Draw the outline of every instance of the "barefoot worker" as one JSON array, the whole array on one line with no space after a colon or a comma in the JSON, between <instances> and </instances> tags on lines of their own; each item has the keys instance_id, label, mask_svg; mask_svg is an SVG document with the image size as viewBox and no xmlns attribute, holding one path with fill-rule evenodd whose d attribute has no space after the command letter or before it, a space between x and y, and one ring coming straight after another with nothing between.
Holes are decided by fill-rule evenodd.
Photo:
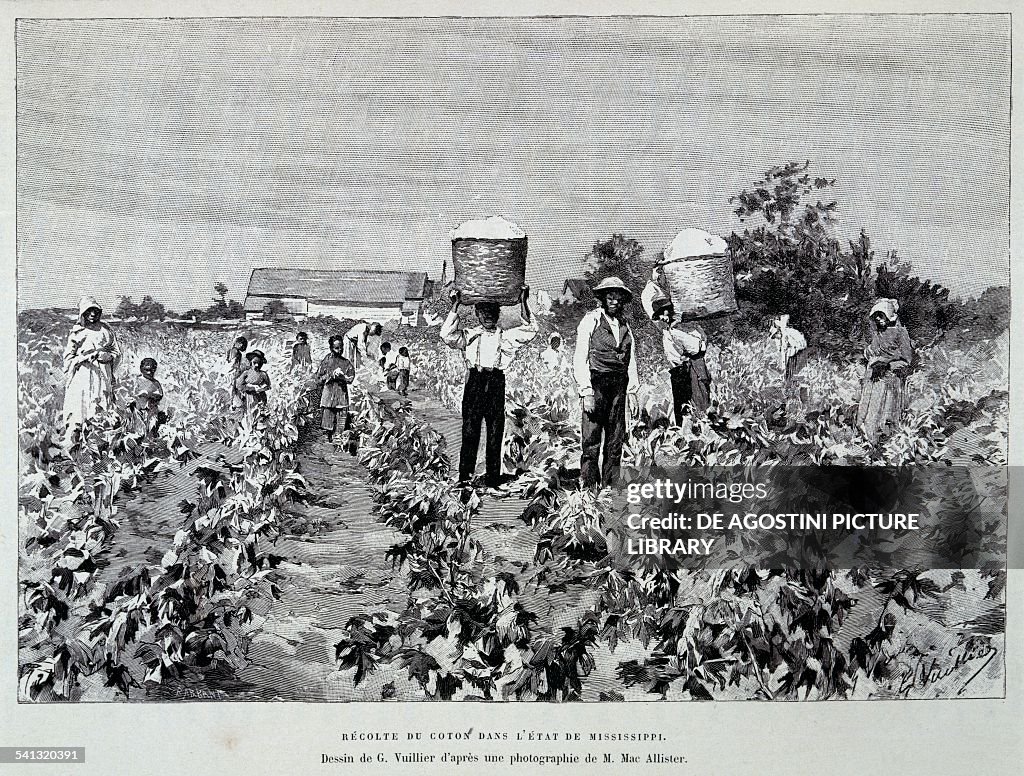
<instances>
[{"instance_id":1,"label":"barefoot worker","mask_svg":"<svg viewBox=\"0 0 1024 776\"><path fill-rule=\"evenodd\" d=\"M602 307L586 314L578 325L573 367L582 406L582 431L581 482L584 487L613 485L618 479L623 444L626 432L626 411L635 418L638 411L637 395L639 384L632 332L624 317L625 305L632 300L632 293L618 277L603 279L593 290ZM599 453L603 459L599 465Z\"/></svg>"},{"instance_id":2,"label":"barefoot worker","mask_svg":"<svg viewBox=\"0 0 1024 776\"><path fill-rule=\"evenodd\" d=\"M317 378L322 385L320 402L321 416L321 429L326 432L328 441L332 441L335 433L345 431L349 424L349 402L348 385L355 380L354 366L344 355L344 338L336 334L329 339L329 352L323 359L318 367Z\"/></svg>"},{"instance_id":3,"label":"barefoot worker","mask_svg":"<svg viewBox=\"0 0 1024 776\"><path fill-rule=\"evenodd\" d=\"M664 355L669 367L669 374L672 392L675 423L681 425L683 415L692 411L704 413L710 404L711 377L705 361L707 346L707 337L702 327L695 321L678 320L671 300L656 280L651 278L641 295L641 301L645 311L662 333L662 343Z\"/></svg>"},{"instance_id":4,"label":"barefoot worker","mask_svg":"<svg viewBox=\"0 0 1024 776\"><path fill-rule=\"evenodd\" d=\"M490 488L498 488L501 483L501 465L505 415L505 372L521 347L535 338L538 331L531 317L528 302L529 287L524 286L520 298L522 325L504 330L498 325L500 306L495 302L480 302L475 305L478 326L467 328L460 327L461 294L457 290L452 293L453 306L440 331L441 338L450 347L464 351L468 369L462 404L462 441L459 466L459 482L467 485L474 475L482 425L486 420L485 469L485 485Z\"/></svg>"}]
</instances>

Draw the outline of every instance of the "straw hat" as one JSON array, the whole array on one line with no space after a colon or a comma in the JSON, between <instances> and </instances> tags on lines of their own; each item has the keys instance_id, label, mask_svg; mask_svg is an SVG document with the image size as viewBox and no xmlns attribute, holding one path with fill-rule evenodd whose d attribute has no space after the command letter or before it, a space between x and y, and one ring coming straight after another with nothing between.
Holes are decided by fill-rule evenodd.
<instances>
[{"instance_id":1,"label":"straw hat","mask_svg":"<svg viewBox=\"0 0 1024 776\"><path fill-rule=\"evenodd\" d=\"M261 350L257 349L250 351L246 354L246 358L250 361L256 358L259 358L261 362L266 363L266 358L264 354Z\"/></svg>"},{"instance_id":2,"label":"straw hat","mask_svg":"<svg viewBox=\"0 0 1024 776\"><path fill-rule=\"evenodd\" d=\"M593 289L593 293L597 298L613 290L617 290L623 293L626 297L625 301L628 302L632 300L633 294L620 278L613 276L600 281Z\"/></svg>"}]
</instances>

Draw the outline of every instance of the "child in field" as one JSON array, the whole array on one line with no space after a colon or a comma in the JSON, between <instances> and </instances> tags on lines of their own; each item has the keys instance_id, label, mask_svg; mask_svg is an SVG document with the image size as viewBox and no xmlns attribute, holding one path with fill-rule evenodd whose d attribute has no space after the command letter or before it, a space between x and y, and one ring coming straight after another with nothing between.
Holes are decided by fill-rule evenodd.
<instances>
[{"instance_id":1,"label":"child in field","mask_svg":"<svg viewBox=\"0 0 1024 776\"><path fill-rule=\"evenodd\" d=\"M569 361L566 357L565 352L562 348L562 337L557 333L551 333L548 339L548 346L541 354L542 361L550 370L558 372L566 370L569 365Z\"/></svg>"},{"instance_id":2,"label":"child in field","mask_svg":"<svg viewBox=\"0 0 1024 776\"><path fill-rule=\"evenodd\" d=\"M345 430L348 425L348 409L349 405L348 386L355 378L355 368L351 361L344 355L345 341L342 336L334 335L329 340L330 351L324 358L317 369L317 378L323 385L320 402L322 412L321 427L327 434L328 441L332 441L335 432Z\"/></svg>"},{"instance_id":3,"label":"child in field","mask_svg":"<svg viewBox=\"0 0 1024 776\"><path fill-rule=\"evenodd\" d=\"M244 402L244 398L238 391L236 387L237 380L244 370L242 363L243 354L246 352L248 344L247 338L243 336L238 336L229 350L227 356L227 360L229 367L229 377L231 385L231 405L234 410L242 406Z\"/></svg>"},{"instance_id":4,"label":"child in field","mask_svg":"<svg viewBox=\"0 0 1024 776\"><path fill-rule=\"evenodd\" d=\"M398 355L395 360L394 367L395 365L396 379L395 389L401 396L407 396L410 379L411 369L411 360L409 351L406 346L401 346L398 351Z\"/></svg>"},{"instance_id":5,"label":"child in field","mask_svg":"<svg viewBox=\"0 0 1024 776\"><path fill-rule=\"evenodd\" d=\"M397 378L397 374L394 365L397 353L393 348L390 342L383 342L379 348L380 356L378 360L388 389L394 390Z\"/></svg>"},{"instance_id":6,"label":"child in field","mask_svg":"<svg viewBox=\"0 0 1024 776\"><path fill-rule=\"evenodd\" d=\"M141 426L147 434L155 432L166 419L165 413L161 411L159 405L163 397L162 384L156 379L157 363L155 359L146 357L140 363L140 374L136 377L132 405Z\"/></svg>"},{"instance_id":7,"label":"child in field","mask_svg":"<svg viewBox=\"0 0 1024 776\"><path fill-rule=\"evenodd\" d=\"M308 336L306 332L298 332L292 350L291 367L292 371L309 369L312 365L310 347L308 343Z\"/></svg>"},{"instance_id":8,"label":"child in field","mask_svg":"<svg viewBox=\"0 0 1024 776\"><path fill-rule=\"evenodd\" d=\"M262 370L267 361L262 351L258 350L253 350L247 354L250 368L240 374L235 383L237 393L244 398L246 409L266 405L267 401L267 392L271 386L270 377Z\"/></svg>"}]
</instances>

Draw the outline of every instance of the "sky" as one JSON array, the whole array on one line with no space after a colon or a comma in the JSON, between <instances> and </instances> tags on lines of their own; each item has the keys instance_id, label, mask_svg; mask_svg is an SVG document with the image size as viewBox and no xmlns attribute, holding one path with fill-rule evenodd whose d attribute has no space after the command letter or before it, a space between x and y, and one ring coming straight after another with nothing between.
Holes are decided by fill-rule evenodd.
<instances>
[{"instance_id":1,"label":"sky","mask_svg":"<svg viewBox=\"0 0 1024 776\"><path fill-rule=\"evenodd\" d=\"M452 19L20 20L17 28L18 306L72 306L87 292L109 306L121 295L151 296L177 310L208 305L216 281L241 301L253 267L416 269L437 278L450 251L449 230L471 218L499 214L523 226L529 238L528 279L533 287L559 291L565 278L580 276L583 258L594 241L618 232L638 239L652 256L686 226L725 234L742 228L728 200L777 163L810 159L811 173L837 179L838 235L845 240L866 228L879 254L893 248L920 273L966 296L1008 281L1009 135L1009 28L1007 15Z\"/></svg>"}]
</instances>

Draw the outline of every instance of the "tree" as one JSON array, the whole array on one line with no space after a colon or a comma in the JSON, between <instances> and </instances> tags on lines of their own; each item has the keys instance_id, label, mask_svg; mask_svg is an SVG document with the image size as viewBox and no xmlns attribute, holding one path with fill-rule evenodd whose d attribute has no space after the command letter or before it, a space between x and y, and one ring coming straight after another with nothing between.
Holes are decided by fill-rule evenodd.
<instances>
[{"instance_id":1,"label":"tree","mask_svg":"<svg viewBox=\"0 0 1024 776\"><path fill-rule=\"evenodd\" d=\"M962 302L959 323L963 328L961 338L968 341L986 339L998 336L1009 328L1010 318L1010 290L1006 285L987 288L978 298Z\"/></svg>"},{"instance_id":2,"label":"tree","mask_svg":"<svg viewBox=\"0 0 1024 776\"><path fill-rule=\"evenodd\" d=\"M164 305L154 300L152 296L146 295L138 306L138 316L146 321L162 320L166 317L166 313Z\"/></svg>"},{"instance_id":3,"label":"tree","mask_svg":"<svg viewBox=\"0 0 1024 776\"><path fill-rule=\"evenodd\" d=\"M226 300L226 296L228 292L228 287L223 282L219 282L214 285L214 290L217 295L213 300L215 304L219 305L221 307L226 307L227 303Z\"/></svg>"},{"instance_id":4,"label":"tree","mask_svg":"<svg viewBox=\"0 0 1024 776\"><path fill-rule=\"evenodd\" d=\"M130 297L121 295L119 298L119 303L115 310L115 316L123 320L130 318L135 318L139 317L139 312L138 305L132 302Z\"/></svg>"},{"instance_id":5,"label":"tree","mask_svg":"<svg viewBox=\"0 0 1024 776\"><path fill-rule=\"evenodd\" d=\"M268 319L273 319L281 316L288 315L289 311L285 303L278 299L273 299L266 304L263 309L264 317Z\"/></svg>"},{"instance_id":6,"label":"tree","mask_svg":"<svg viewBox=\"0 0 1024 776\"><path fill-rule=\"evenodd\" d=\"M910 267L890 251L885 263L877 269L869 235L861 228L858 240L849 242L849 251L844 253L834 231L838 202L820 196L832 190L837 180L809 174L810 162L791 162L771 168L760 180L730 199L741 222L753 219L755 225L726 238L734 264L739 314L731 324L732 330L742 336L764 331L769 317L785 313L790 315L792 324L803 331L809 342L827 353L844 359L860 352L866 333L866 316L876 297L893 297L900 303L901 316L913 340L930 342L957 323L957 305L949 301L949 290L908 274Z\"/></svg>"}]
</instances>

